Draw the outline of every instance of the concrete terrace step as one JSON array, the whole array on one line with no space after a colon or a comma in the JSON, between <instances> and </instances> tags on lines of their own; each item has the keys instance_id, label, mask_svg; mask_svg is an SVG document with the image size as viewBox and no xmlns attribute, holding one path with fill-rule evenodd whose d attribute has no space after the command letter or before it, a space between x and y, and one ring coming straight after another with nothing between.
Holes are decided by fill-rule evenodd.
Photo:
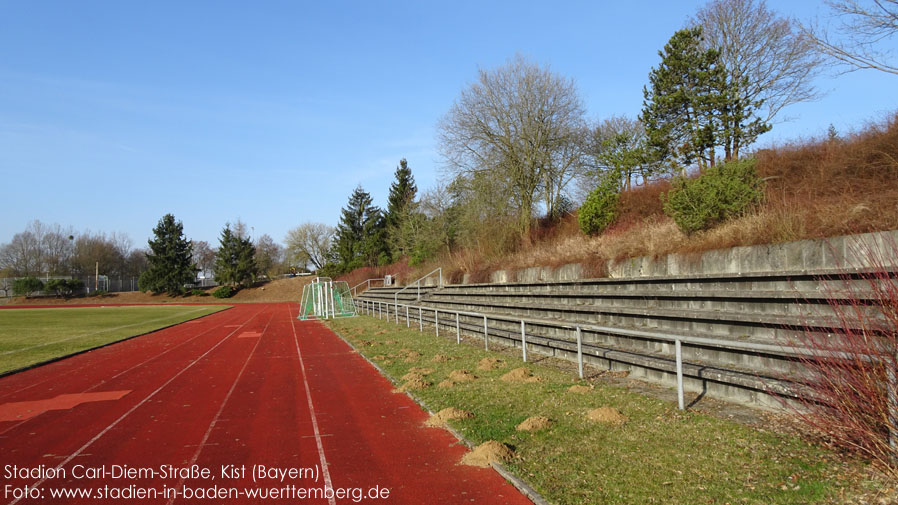
<instances>
[{"instance_id":1,"label":"concrete terrace step","mask_svg":"<svg viewBox=\"0 0 898 505\"><path fill-rule=\"evenodd\" d=\"M793 337L796 332L810 328L827 331L837 324L835 319L824 315L800 316L763 313L744 313L716 310L686 309L664 309L656 307L635 307L599 306L523 303L514 303L430 298L422 303L442 309L486 313L528 319L544 319L571 323L594 324L649 328L683 333L698 332L724 337L734 337L757 338L774 341Z\"/></svg>"},{"instance_id":2,"label":"concrete terrace step","mask_svg":"<svg viewBox=\"0 0 898 505\"><path fill-rule=\"evenodd\" d=\"M638 291L645 288L672 291L680 290L771 291L796 291L804 292L825 291L849 286L858 289L869 289L870 283L865 277L865 271L855 270L847 273L834 270L808 270L802 271L735 274L718 274L678 276L622 278L604 278L567 281L546 282L486 283L444 286L446 290L456 289L492 291L524 291L533 293L562 290L568 288L580 291L593 290L597 292L607 292L615 290L628 291Z\"/></svg>"},{"instance_id":3,"label":"concrete terrace step","mask_svg":"<svg viewBox=\"0 0 898 505\"><path fill-rule=\"evenodd\" d=\"M733 400L767 406L778 406L780 401L765 392L772 388L777 394L788 395L799 386L784 378L793 372L793 357L782 355L772 357L766 353L729 350L722 346L713 347L683 343L685 386L687 390L699 391ZM645 339L643 349L629 349L615 341L616 337L596 331L585 329L581 332L585 362L612 370L626 370L635 377L675 385L675 362L673 358L673 342ZM576 347L574 327L560 327L558 321L544 321L527 319L528 352L558 357L563 359L576 360ZM490 314L488 326L491 345L496 343L521 348L520 320ZM459 326L463 334L482 338L483 331L482 317L460 315ZM441 334L455 334L455 318L446 314L440 316ZM434 311L425 309L423 313L424 324L432 326L434 321ZM417 326L417 309L410 313L412 327ZM399 324L405 324L405 314L400 306ZM388 316L395 321L391 307L385 306ZM767 360L769 366L757 366L759 362Z\"/></svg>"}]
</instances>

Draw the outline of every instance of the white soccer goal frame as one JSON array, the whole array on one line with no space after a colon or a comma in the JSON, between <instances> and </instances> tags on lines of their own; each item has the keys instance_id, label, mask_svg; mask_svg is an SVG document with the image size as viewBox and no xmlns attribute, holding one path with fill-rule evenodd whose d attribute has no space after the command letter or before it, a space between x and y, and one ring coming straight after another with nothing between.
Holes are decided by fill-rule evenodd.
<instances>
[{"instance_id":1,"label":"white soccer goal frame","mask_svg":"<svg viewBox=\"0 0 898 505\"><path fill-rule=\"evenodd\" d=\"M348 285L345 281L335 281L328 277L317 277L308 284L304 286L300 306L300 311L298 319L307 320L328 319L354 316L358 314Z\"/></svg>"}]
</instances>

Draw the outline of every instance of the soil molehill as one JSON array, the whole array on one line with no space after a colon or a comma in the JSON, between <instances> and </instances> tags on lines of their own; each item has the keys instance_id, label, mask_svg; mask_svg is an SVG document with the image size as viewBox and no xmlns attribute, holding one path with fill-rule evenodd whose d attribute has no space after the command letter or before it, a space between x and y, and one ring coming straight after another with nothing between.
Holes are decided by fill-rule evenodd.
<instances>
[{"instance_id":1,"label":"soil molehill","mask_svg":"<svg viewBox=\"0 0 898 505\"><path fill-rule=\"evenodd\" d=\"M460 463L464 465L483 467L489 467L492 462L501 463L506 462L513 458L514 455L510 448L503 444L495 441L487 441L468 453L462 458Z\"/></svg>"},{"instance_id":2,"label":"soil molehill","mask_svg":"<svg viewBox=\"0 0 898 505\"><path fill-rule=\"evenodd\" d=\"M501 377L501 380L505 382L522 383L529 383L540 382L542 378L533 375L529 369L521 367L510 371Z\"/></svg>"},{"instance_id":3,"label":"soil molehill","mask_svg":"<svg viewBox=\"0 0 898 505\"><path fill-rule=\"evenodd\" d=\"M620 425L626 422L628 418L622 414L620 410L612 407L602 407L600 408L593 409L587 412L587 418L592 421Z\"/></svg>"},{"instance_id":4,"label":"soil molehill","mask_svg":"<svg viewBox=\"0 0 898 505\"><path fill-rule=\"evenodd\" d=\"M421 390L429 387L433 384L426 381L421 378L413 378L403 383L399 388L400 391L417 390Z\"/></svg>"},{"instance_id":5,"label":"soil molehill","mask_svg":"<svg viewBox=\"0 0 898 505\"><path fill-rule=\"evenodd\" d=\"M441 388L446 389L454 387L457 384L451 380L447 379L442 381L438 384L438 387Z\"/></svg>"},{"instance_id":6,"label":"soil molehill","mask_svg":"<svg viewBox=\"0 0 898 505\"><path fill-rule=\"evenodd\" d=\"M375 335L382 335L387 333L387 330L383 330L376 332Z\"/></svg>"},{"instance_id":7,"label":"soil molehill","mask_svg":"<svg viewBox=\"0 0 898 505\"><path fill-rule=\"evenodd\" d=\"M383 343L386 345L394 345L398 343L397 341L393 340L387 340Z\"/></svg>"},{"instance_id":8,"label":"soil molehill","mask_svg":"<svg viewBox=\"0 0 898 505\"><path fill-rule=\"evenodd\" d=\"M397 352L396 357L405 357L404 361L407 363L413 363L417 361L422 355L416 351L409 349L404 348Z\"/></svg>"},{"instance_id":9,"label":"soil molehill","mask_svg":"<svg viewBox=\"0 0 898 505\"><path fill-rule=\"evenodd\" d=\"M384 361L388 358L386 356L382 355L376 355L371 358L374 361Z\"/></svg>"},{"instance_id":10,"label":"soil molehill","mask_svg":"<svg viewBox=\"0 0 898 505\"><path fill-rule=\"evenodd\" d=\"M527 419L520 423L516 428L517 431L536 431L550 428L554 424L552 420L544 416L535 416Z\"/></svg>"},{"instance_id":11,"label":"soil molehill","mask_svg":"<svg viewBox=\"0 0 898 505\"><path fill-rule=\"evenodd\" d=\"M447 356L442 354L436 354L431 360L432 362L437 363L441 363L449 361L451 359Z\"/></svg>"},{"instance_id":12,"label":"soil molehill","mask_svg":"<svg viewBox=\"0 0 898 505\"><path fill-rule=\"evenodd\" d=\"M591 392L594 389L590 386L580 385L572 385L568 390L569 392L583 394Z\"/></svg>"},{"instance_id":13,"label":"soil molehill","mask_svg":"<svg viewBox=\"0 0 898 505\"><path fill-rule=\"evenodd\" d=\"M374 346L375 344L374 342L367 340L359 340L358 343L359 346Z\"/></svg>"},{"instance_id":14,"label":"soil molehill","mask_svg":"<svg viewBox=\"0 0 898 505\"><path fill-rule=\"evenodd\" d=\"M422 374L414 372L409 372L402 377L402 380L407 382L414 381L422 381L424 380L424 376Z\"/></svg>"},{"instance_id":15,"label":"soil molehill","mask_svg":"<svg viewBox=\"0 0 898 505\"><path fill-rule=\"evenodd\" d=\"M471 373L466 370L453 370L449 375L450 380L456 383L465 382L469 382L473 381L478 378Z\"/></svg>"},{"instance_id":16,"label":"soil molehill","mask_svg":"<svg viewBox=\"0 0 898 505\"><path fill-rule=\"evenodd\" d=\"M503 368L505 364L504 360L496 358L488 357L480 360L478 364L477 369L483 371L489 371L497 369Z\"/></svg>"},{"instance_id":17,"label":"soil molehill","mask_svg":"<svg viewBox=\"0 0 898 505\"><path fill-rule=\"evenodd\" d=\"M430 368L416 367L412 367L414 368L409 369L409 372L423 375L427 375L431 373L433 373L434 370Z\"/></svg>"},{"instance_id":18,"label":"soil molehill","mask_svg":"<svg viewBox=\"0 0 898 505\"><path fill-rule=\"evenodd\" d=\"M469 419L475 417L472 413L467 411L450 407L440 411L432 416L424 423L428 426L438 427L445 426L447 421L455 419Z\"/></svg>"}]
</instances>

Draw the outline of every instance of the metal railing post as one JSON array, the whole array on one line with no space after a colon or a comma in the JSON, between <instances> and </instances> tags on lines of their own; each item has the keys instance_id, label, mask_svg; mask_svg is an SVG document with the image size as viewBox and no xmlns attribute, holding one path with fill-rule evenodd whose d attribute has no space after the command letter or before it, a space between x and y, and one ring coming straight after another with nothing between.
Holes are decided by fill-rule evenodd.
<instances>
[{"instance_id":1,"label":"metal railing post","mask_svg":"<svg viewBox=\"0 0 898 505\"><path fill-rule=\"evenodd\" d=\"M525 324L524 320L521 320L521 331L522 345L523 361L527 363L526 335L525 330Z\"/></svg>"},{"instance_id":2,"label":"metal railing post","mask_svg":"<svg viewBox=\"0 0 898 505\"><path fill-rule=\"evenodd\" d=\"M457 343L458 344L460 344L460 333L459 316L458 312L456 312L455 317L456 323Z\"/></svg>"},{"instance_id":3,"label":"metal railing post","mask_svg":"<svg viewBox=\"0 0 898 505\"><path fill-rule=\"evenodd\" d=\"M438 338L439 336L439 325L438 314L438 310L434 309L435 321L435 333Z\"/></svg>"},{"instance_id":4,"label":"metal railing post","mask_svg":"<svg viewBox=\"0 0 898 505\"><path fill-rule=\"evenodd\" d=\"M485 346L485 350L489 350L488 341L488 334L487 317L488 316L484 315L484 334Z\"/></svg>"},{"instance_id":5,"label":"metal railing post","mask_svg":"<svg viewBox=\"0 0 898 505\"><path fill-rule=\"evenodd\" d=\"M677 378L677 390L678 406L680 410L685 410L684 401L683 381L682 358L681 342L678 338L675 342L676 370Z\"/></svg>"},{"instance_id":6,"label":"metal railing post","mask_svg":"<svg viewBox=\"0 0 898 505\"><path fill-rule=\"evenodd\" d=\"M423 332L423 312L421 307L419 305L419 331L422 332Z\"/></svg>"},{"instance_id":7,"label":"metal railing post","mask_svg":"<svg viewBox=\"0 0 898 505\"><path fill-rule=\"evenodd\" d=\"M409 306L407 305L405 306L406 310L406 316L407 328L410 328L409 310Z\"/></svg>"},{"instance_id":8,"label":"metal railing post","mask_svg":"<svg viewBox=\"0 0 898 505\"><path fill-rule=\"evenodd\" d=\"M578 371L579 378L582 379L584 378L583 365L582 340L581 329L578 325L576 328L577 353Z\"/></svg>"}]
</instances>

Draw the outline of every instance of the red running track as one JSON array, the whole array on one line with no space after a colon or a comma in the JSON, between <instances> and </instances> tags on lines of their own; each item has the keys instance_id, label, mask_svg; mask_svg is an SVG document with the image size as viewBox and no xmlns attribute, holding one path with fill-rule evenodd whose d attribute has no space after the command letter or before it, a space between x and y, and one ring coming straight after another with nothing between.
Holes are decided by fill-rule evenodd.
<instances>
[{"instance_id":1,"label":"red running track","mask_svg":"<svg viewBox=\"0 0 898 505\"><path fill-rule=\"evenodd\" d=\"M427 415L405 395L390 393L393 386L347 345L320 323L297 321L295 304L242 304L226 311L0 379L0 503L118 503L125 504L214 503L315 504L358 503L420 504L530 504L529 500L492 470L456 465L466 450L446 431L421 426ZM268 475L254 481L252 471L261 467L281 472L296 469L294 475ZM67 497L58 493L90 493L90 498Z\"/></svg>"}]
</instances>

